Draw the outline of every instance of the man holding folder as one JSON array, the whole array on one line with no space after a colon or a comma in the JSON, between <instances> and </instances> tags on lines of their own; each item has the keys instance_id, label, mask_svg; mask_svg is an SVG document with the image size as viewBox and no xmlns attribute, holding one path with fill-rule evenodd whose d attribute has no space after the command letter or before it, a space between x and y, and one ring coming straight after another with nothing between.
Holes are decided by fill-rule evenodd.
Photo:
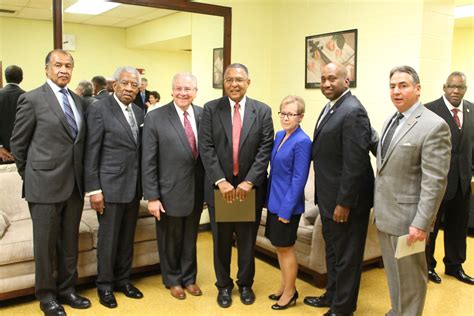
<instances>
[{"instance_id":1,"label":"man holding folder","mask_svg":"<svg viewBox=\"0 0 474 316\"><path fill-rule=\"evenodd\" d=\"M205 199L209 204L214 250L214 267L217 280L216 285L219 292L217 299L219 306L224 308L229 307L232 303L231 293L234 286L230 273L231 253L234 233L236 238L238 251L238 262L237 285L239 286L240 298L243 304L249 305L254 303L255 297L252 287L255 270L254 252L257 230L266 193L267 168L272 147L274 131L270 107L263 103L246 97L246 92L250 83L247 67L241 64L230 64L224 74L224 89L227 96L208 102L204 107L199 130L199 149L207 177L205 185ZM235 221L229 222L217 222L214 195L214 188L219 188L217 194L221 194L227 203L239 203L245 201L252 189L255 189L255 220L250 222L240 221L236 213Z\"/></svg>"}]
</instances>

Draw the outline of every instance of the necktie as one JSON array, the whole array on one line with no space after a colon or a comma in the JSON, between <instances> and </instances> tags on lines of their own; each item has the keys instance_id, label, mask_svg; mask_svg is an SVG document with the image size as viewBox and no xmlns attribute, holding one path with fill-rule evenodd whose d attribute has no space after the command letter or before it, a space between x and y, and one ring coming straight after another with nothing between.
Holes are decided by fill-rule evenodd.
<instances>
[{"instance_id":1,"label":"necktie","mask_svg":"<svg viewBox=\"0 0 474 316\"><path fill-rule=\"evenodd\" d=\"M147 103L146 102L145 95L146 97L145 92L141 92L141 96L143 104Z\"/></svg>"},{"instance_id":2,"label":"necktie","mask_svg":"<svg viewBox=\"0 0 474 316\"><path fill-rule=\"evenodd\" d=\"M198 155L198 151L197 151L195 135L192 129L191 123L190 122L188 118L189 114L186 110L184 113L184 125L185 133L192 151L193 157L195 159L197 159Z\"/></svg>"},{"instance_id":3,"label":"necktie","mask_svg":"<svg viewBox=\"0 0 474 316\"><path fill-rule=\"evenodd\" d=\"M65 116L68 124L70 128L73 139L75 139L77 135L78 131L77 125L71 105L69 102L67 94L68 94L66 89L64 88L60 90L60 91L62 95L63 105Z\"/></svg>"},{"instance_id":4,"label":"necktie","mask_svg":"<svg viewBox=\"0 0 474 316\"><path fill-rule=\"evenodd\" d=\"M137 142L138 134L138 128L133 115L131 106L130 104L126 107L126 111L128 112L128 122L131 128L135 143Z\"/></svg>"},{"instance_id":5,"label":"necktie","mask_svg":"<svg viewBox=\"0 0 474 316\"><path fill-rule=\"evenodd\" d=\"M398 113L394 121L387 132L386 131L385 137L383 141L381 152L381 156L383 160L384 158L394 134L399 124L400 119L402 119L404 114Z\"/></svg>"},{"instance_id":6,"label":"necktie","mask_svg":"<svg viewBox=\"0 0 474 316\"><path fill-rule=\"evenodd\" d=\"M330 103L328 103L325 107L322 115L321 116L319 122L318 120L317 128L318 128L320 124L329 111L331 107Z\"/></svg>"},{"instance_id":7,"label":"necktie","mask_svg":"<svg viewBox=\"0 0 474 316\"><path fill-rule=\"evenodd\" d=\"M459 129L461 129L462 125L461 124L460 119L458 115L459 109L455 108L454 107L451 111L453 112L453 117L455 122Z\"/></svg>"},{"instance_id":8,"label":"necktie","mask_svg":"<svg viewBox=\"0 0 474 316\"><path fill-rule=\"evenodd\" d=\"M242 121L239 110L240 106L237 102L234 106L234 110L232 126L232 133L233 155L233 176L237 176L239 172L239 151L240 137L242 126Z\"/></svg>"}]
</instances>

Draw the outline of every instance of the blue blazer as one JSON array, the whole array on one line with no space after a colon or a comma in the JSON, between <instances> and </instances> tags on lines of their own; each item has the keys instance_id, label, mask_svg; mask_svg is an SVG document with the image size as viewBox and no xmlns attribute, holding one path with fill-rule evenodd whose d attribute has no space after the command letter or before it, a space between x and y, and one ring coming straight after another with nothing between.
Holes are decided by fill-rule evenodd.
<instances>
[{"instance_id":1,"label":"blue blazer","mask_svg":"<svg viewBox=\"0 0 474 316\"><path fill-rule=\"evenodd\" d=\"M270 162L271 168L268 187L267 204L269 212L275 214L290 221L291 215L300 214L304 212L304 189L308 177L311 158L312 143L308 135L299 127L298 127L283 144L278 150L278 148L285 135L285 130L277 132L275 139Z\"/></svg>"}]
</instances>

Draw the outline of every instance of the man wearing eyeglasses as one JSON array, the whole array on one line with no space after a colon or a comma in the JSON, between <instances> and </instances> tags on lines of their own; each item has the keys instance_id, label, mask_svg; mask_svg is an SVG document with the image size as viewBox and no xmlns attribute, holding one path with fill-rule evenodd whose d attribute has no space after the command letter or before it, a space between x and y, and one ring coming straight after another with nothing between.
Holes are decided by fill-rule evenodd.
<instances>
[{"instance_id":1,"label":"man wearing eyeglasses","mask_svg":"<svg viewBox=\"0 0 474 316\"><path fill-rule=\"evenodd\" d=\"M117 290L123 293L128 297L136 299L142 298L143 294L131 283L130 278L133 256L133 244L140 200L142 195L140 171L141 143L140 127L144 122L143 112L139 107L132 103L136 96L140 81L140 75L134 67L120 67L114 72L114 91L112 95L91 104L87 110L87 133L84 166L86 196L89 196L91 207L97 211L99 225L97 249L98 265L98 276L96 281L100 303L109 308L116 308L117 304L113 291Z\"/></svg>"},{"instance_id":2,"label":"man wearing eyeglasses","mask_svg":"<svg viewBox=\"0 0 474 316\"><path fill-rule=\"evenodd\" d=\"M426 107L444 119L450 127L452 148L450 166L447 186L443 201L437 214L433 232L430 234L426 249L426 253L428 265L428 279L435 283L441 283L441 279L435 270L437 262L434 257L435 245L441 221L444 215L444 243L445 255L443 260L445 267L445 274L452 276L465 283L474 285L474 279L465 273L462 266L466 259L466 247L467 227L469 218L472 169L472 139L474 131L474 108L472 103L462 99L467 89L465 73L455 71L449 75L446 82L443 86L444 96L426 105Z\"/></svg>"},{"instance_id":3,"label":"man wearing eyeglasses","mask_svg":"<svg viewBox=\"0 0 474 316\"><path fill-rule=\"evenodd\" d=\"M232 291L234 284L230 274L231 252L234 233L236 238L238 254L238 261L237 284L239 288L241 302L246 305L254 304L255 295L252 289L255 272L254 253L257 231L266 194L267 169L273 142L274 130L270 106L246 96L246 91L250 84L247 67L236 63L228 66L224 74L224 88L226 96L206 103L204 107L199 130L199 150L207 176L207 180L205 184L205 199L209 204L214 250L214 268L216 273L218 293L217 302L220 307L227 308L232 304ZM216 222L214 204L214 187L219 189L220 193L229 204L238 199L244 201L251 189L256 189L256 213L254 222Z\"/></svg>"},{"instance_id":4,"label":"man wearing eyeglasses","mask_svg":"<svg viewBox=\"0 0 474 316\"><path fill-rule=\"evenodd\" d=\"M364 250L370 210L373 204L374 175L369 156L369 150L372 135L370 123L366 110L357 98L350 93L349 86L350 80L346 69L342 64L330 63L323 67L321 74L321 92L329 101L318 119L314 133L312 154L315 174L315 202L319 207L322 223L322 230L326 248L327 282L326 292L321 296L304 298L304 303L314 307L330 307L325 315L352 315L356 309Z\"/></svg>"}]
</instances>

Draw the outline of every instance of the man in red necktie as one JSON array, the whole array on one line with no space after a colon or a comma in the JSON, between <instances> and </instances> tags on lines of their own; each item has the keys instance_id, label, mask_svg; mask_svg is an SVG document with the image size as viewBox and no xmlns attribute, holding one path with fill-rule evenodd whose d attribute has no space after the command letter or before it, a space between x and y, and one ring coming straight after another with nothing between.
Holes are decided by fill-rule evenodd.
<instances>
[{"instance_id":1,"label":"man in red necktie","mask_svg":"<svg viewBox=\"0 0 474 316\"><path fill-rule=\"evenodd\" d=\"M226 96L209 102L205 104L199 131L199 149L207 176L205 195L209 206L214 247L214 267L217 280L216 285L219 291L217 301L219 306L225 308L232 304L232 291L234 284L230 274L231 252L234 233L236 238L238 251L238 263L237 284L239 288L241 303L248 305L253 304L255 300L255 295L252 289L255 272L254 250L257 230L266 193L267 168L273 143L273 125L270 106L246 96L246 91L250 84L247 67L236 63L228 66L224 74L224 88ZM214 192L215 187L219 189L225 200L230 203L237 199L244 200L252 188L256 189L256 211L255 222L228 222L224 223L215 221Z\"/></svg>"},{"instance_id":2,"label":"man in red necktie","mask_svg":"<svg viewBox=\"0 0 474 316\"><path fill-rule=\"evenodd\" d=\"M426 250L429 280L435 283L440 283L441 279L435 271L436 263L434 256L436 238L440 227L440 223L444 214L444 240L445 256L443 260L445 265L445 274L452 276L465 283L474 285L474 279L465 273L462 266L466 259L466 239L470 205L472 166L472 139L474 131L474 108L472 103L462 99L467 89L466 82L466 76L461 72L453 72L448 77L443 89L445 94L439 99L427 104L426 107L444 119L450 127L452 148L450 169L448 175L448 182L444 198L438 212L433 232L430 235Z\"/></svg>"}]
</instances>

